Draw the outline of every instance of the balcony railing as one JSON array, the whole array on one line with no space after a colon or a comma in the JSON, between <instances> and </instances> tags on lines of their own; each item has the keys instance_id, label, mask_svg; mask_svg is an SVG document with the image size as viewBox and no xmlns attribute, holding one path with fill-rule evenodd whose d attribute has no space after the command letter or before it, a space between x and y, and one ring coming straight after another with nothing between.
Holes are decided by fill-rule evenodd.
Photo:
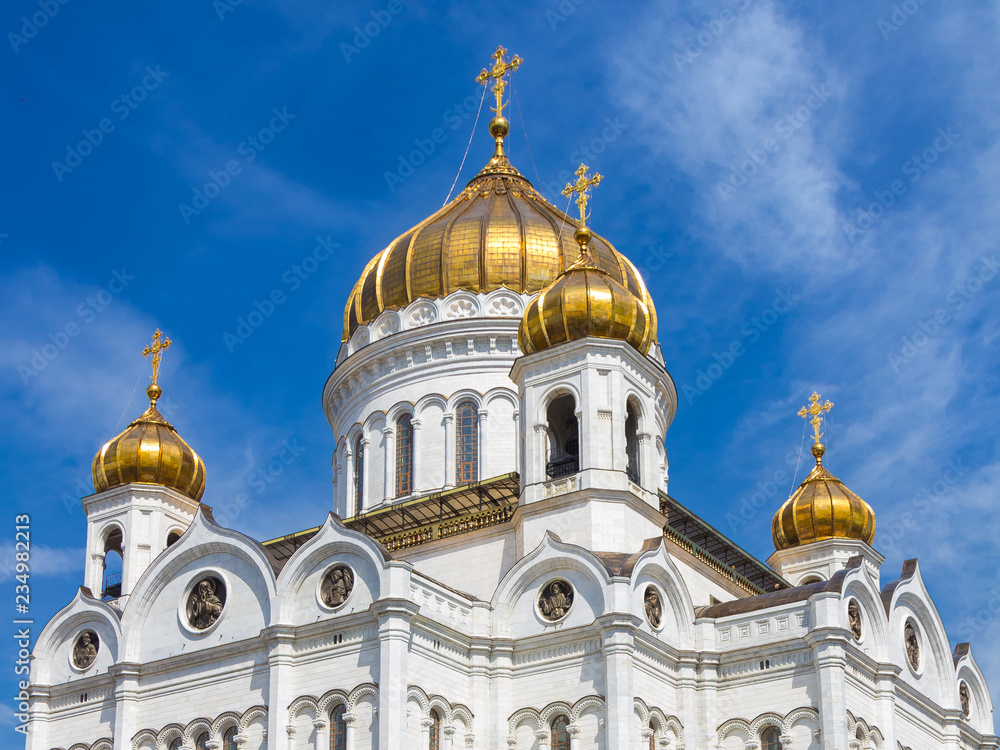
<instances>
[{"instance_id":1,"label":"balcony railing","mask_svg":"<svg viewBox=\"0 0 1000 750\"><path fill-rule=\"evenodd\" d=\"M103 601L107 601L120 598L122 590L122 572L107 574L104 578L103 592L101 597Z\"/></svg>"},{"instance_id":2,"label":"balcony railing","mask_svg":"<svg viewBox=\"0 0 1000 750\"><path fill-rule=\"evenodd\" d=\"M546 463L546 471L548 478L556 478L577 473L579 470L579 457L570 457Z\"/></svg>"}]
</instances>

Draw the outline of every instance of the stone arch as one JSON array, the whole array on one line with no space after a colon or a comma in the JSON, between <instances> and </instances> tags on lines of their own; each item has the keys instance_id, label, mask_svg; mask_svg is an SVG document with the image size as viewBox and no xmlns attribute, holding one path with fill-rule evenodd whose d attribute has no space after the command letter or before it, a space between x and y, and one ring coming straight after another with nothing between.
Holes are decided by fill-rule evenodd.
<instances>
[{"instance_id":1,"label":"stone arch","mask_svg":"<svg viewBox=\"0 0 1000 750\"><path fill-rule=\"evenodd\" d=\"M377 703L379 693L378 688L374 683L364 683L357 686L350 691L348 698L348 711L353 713L362 698L368 697Z\"/></svg>"},{"instance_id":2,"label":"stone arch","mask_svg":"<svg viewBox=\"0 0 1000 750\"><path fill-rule=\"evenodd\" d=\"M662 601L664 620L670 613L673 618L673 631L678 641L677 646L683 648L692 648L694 644L694 604L683 578L676 565L667 553L665 540L658 539L655 546L642 552L635 564L631 575L633 594L633 612L643 620L642 629L653 633L651 626L646 620L644 605L644 596L646 585L655 584L666 601ZM656 633L658 637L668 636L672 634L666 623Z\"/></svg>"},{"instance_id":3,"label":"stone arch","mask_svg":"<svg viewBox=\"0 0 1000 750\"><path fill-rule=\"evenodd\" d=\"M484 409L484 396L475 390L468 388L462 388L451 394L447 399L446 412L453 414L458 406L465 401L470 400L475 404L478 410Z\"/></svg>"},{"instance_id":4,"label":"stone arch","mask_svg":"<svg viewBox=\"0 0 1000 750\"><path fill-rule=\"evenodd\" d=\"M578 722L585 712L592 710L600 712L602 715L605 710L606 706L604 699L595 695L590 696L585 696L572 705L570 716L572 724Z\"/></svg>"},{"instance_id":5,"label":"stone arch","mask_svg":"<svg viewBox=\"0 0 1000 750\"><path fill-rule=\"evenodd\" d=\"M211 738L213 737L212 730L212 723L208 718L200 717L188 723L183 732L184 744L193 745L198 736L204 732L208 732Z\"/></svg>"},{"instance_id":6,"label":"stone arch","mask_svg":"<svg viewBox=\"0 0 1000 750\"><path fill-rule=\"evenodd\" d=\"M71 672L69 659L77 634L85 628L93 629L101 640L97 658L91 668L106 669L120 660L123 632L118 613L106 603L96 598L84 587L80 587L73 599L48 622L40 633L32 651L31 682L38 684L55 684L78 678L80 674Z\"/></svg>"},{"instance_id":7,"label":"stone arch","mask_svg":"<svg viewBox=\"0 0 1000 750\"><path fill-rule=\"evenodd\" d=\"M240 719L240 713L233 711L228 711L219 715L212 723L211 732L214 737L221 737L228 727L236 727L239 731Z\"/></svg>"},{"instance_id":8,"label":"stone arch","mask_svg":"<svg viewBox=\"0 0 1000 750\"><path fill-rule=\"evenodd\" d=\"M157 733L149 729L144 729L137 733L131 740L131 746L133 750L138 750L144 743L148 743L154 748L160 747L157 734Z\"/></svg>"},{"instance_id":9,"label":"stone arch","mask_svg":"<svg viewBox=\"0 0 1000 750\"><path fill-rule=\"evenodd\" d=\"M784 727L784 717L777 713L769 712L756 717L750 727L750 730L753 736L757 736L765 729L772 726L782 730Z\"/></svg>"},{"instance_id":10,"label":"stone arch","mask_svg":"<svg viewBox=\"0 0 1000 750\"><path fill-rule=\"evenodd\" d=\"M858 646L864 650L870 650L873 657L884 662L888 657L888 620L876 592L872 591L859 569L857 573L848 575L848 579L844 587L842 611L844 626L849 630L847 615L848 601L852 598L857 600L862 612L862 638Z\"/></svg>"},{"instance_id":11,"label":"stone arch","mask_svg":"<svg viewBox=\"0 0 1000 750\"><path fill-rule=\"evenodd\" d=\"M113 750L113 740L110 738L101 738L94 742L91 746L90 750Z\"/></svg>"},{"instance_id":12,"label":"stone arch","mask_svg":"<svg viewBox=\"0 0 1000 750\"><path fill-rule=\"evenodd\" d=\"M239 724L239 732L244 735L255 720L261 720L266 728L268 715L266 707L257 705L246 710L240 719Z\"/></svg>"},{"instance_id":13,"label":"stone arch","mask_svg":"<svg viewBox=\"0 0 1000 750\"><path fill-rule=\"evenodd\" d=\"M157 735L157 747L164 748L168 747L170 742L178 738L184 741L184 726L178 723L172 723L165 726Z\"/></svg>"},{"instance_id":14,"label":"stone arch","mask_svg":"<svg viewBox=\"0 0 1000 750\"><path fill-rule=\"evenodd\" d=\"M301 696L295 700L289 707L288 712L288 720L290 724L301 714L308 711L317 719L320 715L317 700L312 696Z\"/></svg>"},{"instance_id":15,"label":"stone arch","mask_svg":"<svg viewBox=\"0 0 1000 750\"><path fill-rule=\"evenodd\" d=\"M338 705L344 705L346 710L349 700L349 696L347 692L337 689L326 692L320 699L316 701L316 714L318 718L327 717L334 708Z\"/></svg>"}]
</instances>

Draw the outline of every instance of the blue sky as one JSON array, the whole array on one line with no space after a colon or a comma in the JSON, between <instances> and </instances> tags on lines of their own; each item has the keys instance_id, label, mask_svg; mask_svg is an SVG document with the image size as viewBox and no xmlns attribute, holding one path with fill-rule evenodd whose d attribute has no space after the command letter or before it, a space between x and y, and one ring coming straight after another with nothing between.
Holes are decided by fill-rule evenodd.
<instances>
[{"instance_id":1,"label":"blue sky","mask_svg":"<svg viewBox=\"0 0 1000 750\"><path fill-rule=\"evenodd\" d=\"M1000 599L998 368L1000 253L997 240L1000 98L997 3L967 1L807 3L746 0L612 4L595 0L490 4L375 2L348 4L221 0L157 7L69 2L52 15L45 4L15 0L3 12L4 179L0 227L0 388L5 409L4 585L13 597L10 563L14 513L31 512L34 550L32 614L40 624L71 599L82 578L85 521L78 498L90 492L90 460L100 445L143 409L147 369L139 352L157 326L174 340L163 366L164 411L208 464L207 503L221 510L246 491L252 502L230 516L233 526L261 539L317 525L331 506L329 462L334 440L320 408L321 389L339 349L344 301L368 258L443 203L465 154L481 92L473 79L499 42L521 55L508 151L523 173L552 196L582 159L606 176L595 197L592 224L641 268L657 305L664 358L680 392L680 407L668 437L672 494L762 559L771 553L770 518L808 467L798 410L815 388L833 401L827 465L876 509L884 582L895 579L905 558L917 557L953 642L966 641L1000 694L1000 641L994 603ZM285 300L241 343L226 336L275 289ZM462 186L490 156L483 117L458 182ZM272 482L259 477L288 440L302 449ZM320 241L339 246L329 261L307 262ZM6 668L0 684L14 693Z\"/></svg>"}]
</instances>

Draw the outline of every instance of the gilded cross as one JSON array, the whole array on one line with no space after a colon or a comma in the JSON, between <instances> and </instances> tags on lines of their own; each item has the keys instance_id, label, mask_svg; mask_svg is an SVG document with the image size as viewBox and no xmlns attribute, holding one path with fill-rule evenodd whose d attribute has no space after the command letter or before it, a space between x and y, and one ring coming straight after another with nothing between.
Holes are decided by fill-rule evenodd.
<instances>
[{"instance_id":1,"label":"gilded cross","mask_svg":"<svg viewBox=\"0 0 1000 750\"><path fill-rule=\"evenodd\" d=\"M491 70L483 68L475 81L485 86L491 78L496 80L493 90L496 97L496 106L493 110L498 117L502 117L503 95L506 84L503 77L510 71L516 71L524 60L515 54L509 63L504 60L508 50L499 45L492 57L495 61Z\"/></svg>"},{"instance_id":2,"label":"gilded cross","mask_svg":"<svg viewBox=\"0 0 1000 750\"><path fill-rule=\"evenodd\" d=\"M562 192L563 195L568 197L575 193L579 194L576 200L579 209L581 226L585 226L587 217L586 208L589 199L588 192L590 188L599 184L603 179L603 175L596 173L591 178L587 178L586 174L589 169L586 165L581 163L579 167L576 171L577 179L576 183L568 183Z\"/></svg>"},{"instance_id":3,"label":"gilded cross","mask_svg":"<svg viewBox=\"0 0 1000 750\"><path fill-rule=\"evenodd\" d=\"M152 339L152 343L146 346L142 352L143 356L151 360L152 370L151 381L156 386L159 372L159 367L162 356L162 352L169 348L172 342L169 338L163 337L161 342L162 332L158 329L154 333Z\"/></svg>"},{"instance_id":4,"label":"gilded cross","mask_svg":"<svg viewBox=\"0 0 1000 750\"><path fill-rule=\"evenodd\" d=\"M828 412L833 408L834 404L828 400L823 404L819 403L821 397L818 393L814 392L809 399L811 405L802 407L797 414L801 417L805 419L812 415L810 422L813 428L815 442L819 443L823 435L820 431L824 412Z\"/></svg>"}]
</instances>

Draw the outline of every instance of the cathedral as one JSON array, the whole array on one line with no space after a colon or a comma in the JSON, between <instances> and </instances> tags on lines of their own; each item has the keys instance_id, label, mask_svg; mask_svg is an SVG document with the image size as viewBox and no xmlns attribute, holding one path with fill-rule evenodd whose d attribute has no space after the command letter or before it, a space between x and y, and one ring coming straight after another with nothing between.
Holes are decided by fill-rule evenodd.
<instances>
[{"instance_id":1,"label":"cathedral","mask_svg":"<svg viewBox=\"0 0 1000 750\"><path fill-rule=\"evenodd\" d=\"M217 523L206 503L206 465L157 409L159 362L170 342L157 331L144 353L153 363L148 408L95 454L92 466L95 493L81 499L88 520L84 584L39 634L31 662L27 750L942 750L998 750L989 689L968 643L953 650L915 559L890 572L873 546L876 513L824 465L823 418L833 405L814 394L798 414L812 424L813 469L773 517L774 554L760 562L668 494L667 434L679 402L657 335L656 308L633 262L587 226L587 199L602 178L582 165L565 192L579 208L571 217L547 201L505 155L504 86L521 61L500 48L477 79L496 95L492 157L454 200L393 240L368 262L346 302L339 355L321 396L332 434L332 511L316 527L261 542ZM110 557L121 556L121 574L108 575Z\"/></svg>"}]
</instances>

